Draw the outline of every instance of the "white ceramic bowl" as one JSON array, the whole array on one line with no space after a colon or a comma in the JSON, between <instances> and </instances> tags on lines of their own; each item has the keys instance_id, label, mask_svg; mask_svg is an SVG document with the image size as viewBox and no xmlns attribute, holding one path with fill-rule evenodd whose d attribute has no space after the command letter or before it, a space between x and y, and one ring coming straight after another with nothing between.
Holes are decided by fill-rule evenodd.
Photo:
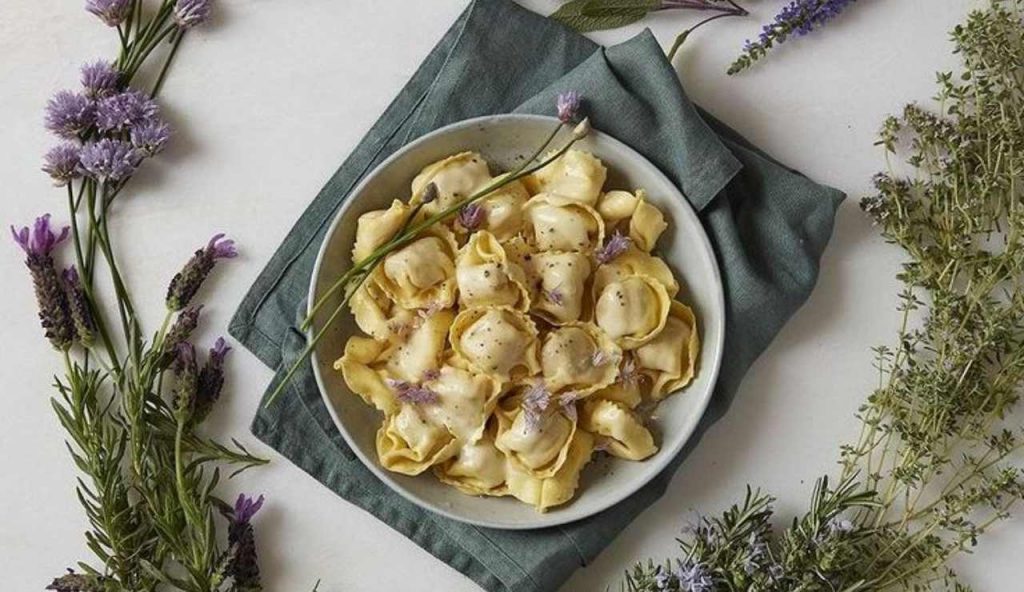
<instances>
[{"instance_id":1,"label":"white ceramic bowl","mask_svg":"<svg viewBox=\"0 0 1024 592\"><path fill-rule=\"evenodd\" d=\"M471 497L439 482L431 472L414 477L388 472L379 465L375 448L375 434L382 421L378 412L349 391L340 373L331 368L350 336L359 331L347 309L325 335L312 354L313 368L326 406L351 449L376 476L402 496L427 509L456 520L492 528L527 529L548 527L583 519L609 507L629 496L658 474L682 448L697 425L710 399L719 367L724 337L724 305L721 279L711 245L693 209L678 190L656 167L627 145L595 130L576 146L597 155L609 169L607 188L646 189L650 201L663 211L670 225L659 241L657 251L673 269L682 287L678 299L692 306L697 316L702 345L697 376L689 386L660 403L652 429L661 450L641 463L610 458L592 462L585 468L575 500L542 514L512 497ZM408 144L378 166L359 183L336 214L323 242L313 270L308 300L311 304L349 267L358 217L369 210L386 208L394 198L408 199L412 178L427 164L469 149L481 153L496 172L511 169L543 142L557 122L554 118L528 115L498 115L467 120L443 127ZM338 299L324 307L312 325L311 334L321 328Z\"/></svg>"}]
</instances>

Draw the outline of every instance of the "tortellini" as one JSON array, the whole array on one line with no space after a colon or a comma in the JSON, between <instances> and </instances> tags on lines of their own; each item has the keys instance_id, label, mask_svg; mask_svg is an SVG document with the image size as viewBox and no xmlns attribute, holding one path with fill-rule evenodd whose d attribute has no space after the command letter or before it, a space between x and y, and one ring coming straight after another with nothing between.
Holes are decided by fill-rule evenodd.
<instances>
[{"instance_id":1,"label":"tortellini","mask_svg":"<svg viewBox=\"0 0 1024 592\"><path fill-rule=\"evenodd\" d=\"M676 300L681 288L671 269L655 253L657 243L669 224L643 191L603 191L608 172L599 158L573 148L544 168L480 197L472 210L460 209L465 200L507 177L495 175L480 153L466 151L428 165L412 182L410 198L359 217L352 253L355 264L373 255L382 255L348 302L356 324L365 335L351 336L334 368L341 371L350 391L383 414L375 441L381 467L401 474L419 475L430 470L437 479L468 495L511 496L544 511L568 502L575 496L582 472L598 449L620 459L643 460L658 452L655 434L645 425L646 410L692 381L698 367L700 347L697 318L689 307ZM421 221L451 207L453 215L416 234L404 234Z\"/></svg>"}]
</instances>

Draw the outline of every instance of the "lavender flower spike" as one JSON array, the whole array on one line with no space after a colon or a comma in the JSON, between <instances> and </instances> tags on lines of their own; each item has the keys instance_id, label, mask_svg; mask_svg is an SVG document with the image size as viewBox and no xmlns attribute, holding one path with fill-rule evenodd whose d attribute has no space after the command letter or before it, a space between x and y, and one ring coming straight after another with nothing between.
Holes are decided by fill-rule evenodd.
<instances>
[{"instance_id":1,"label":"lavender flower spike","mask_svg":"<svg viewBox=\"0 0 1024 592\"><path fill-rule=\"evenodd\" d=\"M219 233L212 237L205 248L197 250L181 271L173 277L167 291L166 304L169 310L174 311L182 310L193 298L219 259L226 259L233 258L238 255L233 241L229 239L224 239L225 234Z\"/></svg>"},{"instance_id":2,"label":"lavender flower spike","mask_svg":"<svg viewBox=\"0 0 1024 592\"><path fill-rule=\"evenodd\" d=\"M562 123L567 125L574 122L577 116L581 103L581 94L572 90L564 93L561 93L557 96L556 103L558 118Z\"/></svg>"},{"instance_id":3,"label":"lavender flower spike","mask_svg":"<svg viewBox=\"0 0 1024 592\"><path fill-rule=\"evenodd\" d=\"M235 503L234 512L228 530L228 541L230 546L224 569L224 574L233 580L233 589L241 591L256 591L261 590L260 577L254 532L251 522L252 518L263 505L264 499L262 495L256 500L244 495L240 495Z\"/></svg>"},{"instance_id":4,"label":"lavender flower spike","mask_svg":"<svg viewBox=\"0 0 1024 592\"><path fill-rule=\"evenodd\" d=\"M62 275L71 319L79 342L86 346L91 344L95 335L97 327L86 295L75 266L70 266L63 271Z\"/></svg>"},{"instance_id":5,"label":"lavender flower spike","mask_svg":"<svg viewBox=\"0 0 1024 592\"><path fill-rule=\"evenodd\" d=\"M73 143L65 142L54 147L45 154L42 170L50 176L55 186L65 186L80 175L80 162L81 148Z\"/></svg>"},{"instance_id":6,"label":"lavender flower spike","mask_svg":"<svg viewBox=\"0 0 1024 592\"><path fill-rule=\"evenodd\" d=\"M154 156L163 150L169 140L171 133L170 126L164 122L158 119L153 119L137 127L132 129L130 135L131 141L133 145L139 152L148 157Z\"/></svg>"},{"instance_id":7,"label":"lavender flower spike","mask_svg":"<svg viewBox=\"0 0 1024 592\"><path fill-rule=\"evenodd\" d=\"M174 19L182 29L186 29L201 25L208 20L211 10L212 0L177 0L174 7L173 12Z\"/></svg>"},{"instance_id":8,"label":"lavender flower spike","mask_svg":"<svg viewBox=\"0 0 1024 592\"><path fill-rule=\"evenodd\" d=\"M608 263L616 258L627 250L631 241L629 238L616 231L606 242L604 246L596 252L595 257L600 264L604 264Z\"/></svg>"},{"instance_id":9,"label":"lavender flower spike","mask_svg":"<svg viewBox=\"0 0 1024 592\"><path fill-rule=\"evenodd\" d=\"M46 214L37 218L31 230L27 227L17 230L12 226L11 231L15 241L25 252L27 256L25 262L30 271L39 308L39 317L46 337L57 350L67 350L73 343L76 333L66 294L58 276L51 253L54 247L68 236L69 228L65 226L60 233L56 234L50 229L50 215Z\"/></svg>"},{"instance_id":10,"label":"lavender flower spike","mask_svg":"<svg viewBox=\"0 0 1024 592\"><path fill-rule=\"evenodd\" d=\"M194 330L197 328L202 308L202 305L195 305L186 308L179 313L174 323L165 335L163 345L163 366L165 367L173 361L175 353L179 344L188 340Z\"/></svg>"},{"instance_id":11,"label":"lavender flower spike","mask_svg":"<svg viewBox=\"0 0 1024 592\"><path fill-rule=\"evenodd\" d=\"M173 406L176 414L183 419L188 419L192 414L195 402L198 383L198 368L194 346L186 341L178 343L175 353L175 361L173 371L176 378L176 383L173 390Z\"/></svg>"},{"instance_id":12,"label":"lavender flower spike","mask_svg":"<svg viewBox=\"0 0 1024 592\"><path fill-rule=\"evenodd\" d=\"M485 215L485 211L483 207L476 203L470 203L461 208L458 215L458 221L460 225L468 231L472 232L479 228L484 221Z\"/></svg>"},{"instance_id":13,"label":"lavender flower spike","mask_svg":"<svg viewBox=\"0 0 1024 592\"><path fill-rule=\"evenodd\" d=\"M220 336L209 351L207 362L199 372L196 395L196 401L192 420L197 423L201 422L207 417L220 396L224 381L224 370L223 366L225 357L232 349L226 342L224 338Z\"/></svg>"},{"instance_id":14,"label":"lavender flower spike","mask_svg":"<svg viewBox=\"0 0 1024 592\"><path fill-rule=\"evenodd\" d=\"M100 18L105 24L111 27L115 27L121 24L128 16L131 10L131 0L86 0L86 10Z\"/></svg>"},{"instance_id":15,"label":"lavender flower spike","mask_svg":"<svg viewBox=\"0 0 1024 592\"><path fill-rule=\"evenodd\" d=\"M68 139L76 139L95 123L96 113L96 104L85 95L66 90L58 91L48 102L45 111L44 124L47 129L58 136Z\"/></svg>"},{"instance_id":16,"label":"lavender flower spike","mask_svg":"<svg viewBox=\"0 0 1024 592\"><path fill-rule=\"evenodd\" d=\"M132 145L123 141L108 138L104 138L96 142L89 142L83 148L81 154L81 166L86 175L102 182L120 182L131 176L135 171L140 161L139 154Z\"/></svg>"},{"instance_id":17,"label":"lavender flower spike","mask_svg":"<svg viewBox=\"0 0 1024 592\"><path fill-rule=\"evenodd\" d=\"M157 115L160 107L147 95L135 89L130 89L103 98L97 103L96 112L96 124L98 129L105 132L110 131L118 132L130 130L145 124Z\"/></svg>"},{"instance_id":18,"label":"lavender flower spike","mask_svg":"<svg viewBox=\"0 0 1024 592\"><path fill-rule=\"evenodd\" d=\"M83 65L81 69L81 84L85 90L85 94L91 98L99 98L107 96L116 92L120 81L120 73L108 62L102 60Z\"/></svg>"}]
</instances>

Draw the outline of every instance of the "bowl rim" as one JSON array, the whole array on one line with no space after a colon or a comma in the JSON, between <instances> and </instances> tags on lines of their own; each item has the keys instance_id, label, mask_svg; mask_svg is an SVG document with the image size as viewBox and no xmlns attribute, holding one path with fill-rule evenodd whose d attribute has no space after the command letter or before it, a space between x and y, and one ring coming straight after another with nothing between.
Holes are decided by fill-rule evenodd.
<instances>
[{"instance_id":1,"label":"bowl rim","mask_svg":"<svg viewBox=\"0 0 1024 592\"><path fill-rule=\"evenodd\" d=\"M699 239L709 256L714 282L714 304L721 312L714 321L716 338L712 346L712 367L702 365L702 372L710 372L707 392L698 404L698 412L689 426L684 427L682 436L672 450L660 449L657 458L649 460L650 470L614 495L585 512L552 511L538 514L536 523L525 524L489 521L459 515L434 503L416 496L395 480L376 460L365 455L346 429L330 399L321 371L316 347L310 351L310 361L320 395L336 428L359 461L393 491L415 505L428 511L459 522L481 527L505 530L533 530L560 526L588 518L604 511L633 495L665 470L690 440L702 420L716 387L724 350L726 308L722 278L715 251L696 211L677 186L661 170L635 149L611 135L596 128L589 133L600 135L602 140L628 153L647 166L651 174L658 177L674 190L684 212L700 228ZM502 120L528 120L555 123L559 121L556 117L530 114L506 113L475 117L454 122L431 131L402 146L366 173L346 195L324 234L312 269L307 296L307 316L312 312L320 272L329 241L348 211L355 203L351 196L358 195L377 174L410 151L443 135L459 129ZM308 344L312 340L316 327L312 322L305 335ZM710 333L705 325L704 335Z\"/></svg>"}]
</instances>

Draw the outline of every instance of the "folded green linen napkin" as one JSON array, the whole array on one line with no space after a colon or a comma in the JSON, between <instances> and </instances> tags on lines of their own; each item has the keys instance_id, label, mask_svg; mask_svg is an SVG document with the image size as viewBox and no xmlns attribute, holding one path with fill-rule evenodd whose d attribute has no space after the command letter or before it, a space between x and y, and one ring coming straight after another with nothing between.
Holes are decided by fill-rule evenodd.
<instances>
[{"instance_id":1,"label":"folded green linen napkin","mask_svg":"<svg viewBox=\"0 0 1024 592\"><path fill-rule=\"evenodd\" d=\"M556 93L572 88L581 92L595 127L633 146L675 181L699 213L717 253L725 286L727 323L724 358L714 397L700 426L685 449L667 470L630 498L592 518L561 527L531 531L499 531L461 524L418 508L387 488L354 457L328 416L308 363L270 409L261 408L252 424L253 433L345 499L370 512L490 592L542 592L556 590L577 568L588 563L636 516L661 496L675 471L706 428L725 413L745 371L805 299L816 281L819 258L832 232L835 211L843 195L782 166L690 103L655 38L647 31L620 45L605 49L551 21L504 0L473 0L389 107L306 210L250 290L231 322L230 333L281 376L306 343L296 326L304 311L304 302L315 256L333 214L362 176L399 147L440 126L471 117L513 111L553 114Z\"/></svg>"}]
</instances>

